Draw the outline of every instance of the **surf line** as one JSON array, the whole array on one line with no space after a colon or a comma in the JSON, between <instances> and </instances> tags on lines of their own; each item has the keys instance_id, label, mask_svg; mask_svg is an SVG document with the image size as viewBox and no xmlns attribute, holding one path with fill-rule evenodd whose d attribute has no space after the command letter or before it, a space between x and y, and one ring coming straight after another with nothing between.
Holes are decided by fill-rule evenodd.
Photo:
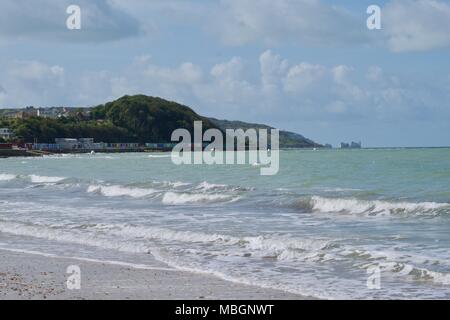
<instances>
[{"instance_id":1,"label":"surf line","mask_svg":"<svg viewBox=\"0 0 450 320\"><path fill-rule=\"evenodd\" d=\"M133 269L146 270L167 271L178 272L180 271L174 268L155 267L143 264L137 264L119 261L108 260L104 260L89 258L79 257L65 256L61 256L49 253L20 249L16 249L0 247L0 250L9 252L26 254L39 256L56 259L65 259L96 263L103 264L114 265L133 268Z\"/></svg>"}]
</instances>

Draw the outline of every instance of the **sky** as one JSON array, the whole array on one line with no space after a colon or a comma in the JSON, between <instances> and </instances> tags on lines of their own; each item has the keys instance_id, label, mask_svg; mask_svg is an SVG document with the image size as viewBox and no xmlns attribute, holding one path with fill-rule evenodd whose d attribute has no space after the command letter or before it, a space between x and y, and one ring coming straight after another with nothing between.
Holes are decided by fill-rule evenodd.
<instances>
[{"instance_id":1,"label":"sky","mask_svg":"<svg viewBox=\"0 0 450 320\"><path fill-rule=\"evenodd\" d=\"M116 99L126 94L147 94L186 104L202 115L225 119L264 123L281 129L295 131L321 143L329 143L336 146L343 141L360 141L367 147L396 146L450 146L450 0L367 0L349 1L327 0L21 0L1 0L0 5L0 108L68 106L77 107L92 106ZM81 8L81 30L69 30L66 25L68 6L74 4ZM381 30L369 30L365 22L369 16L366 11L369 5L378 5L381 9Z\"/></svg>"}]
</instances>

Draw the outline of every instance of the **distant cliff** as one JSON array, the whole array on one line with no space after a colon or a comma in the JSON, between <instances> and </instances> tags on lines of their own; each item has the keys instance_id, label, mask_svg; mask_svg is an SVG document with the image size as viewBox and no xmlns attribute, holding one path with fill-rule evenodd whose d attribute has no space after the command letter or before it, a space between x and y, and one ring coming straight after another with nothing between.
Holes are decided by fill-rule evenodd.
<instances>
[{"instance_id":1,"label":"distant cliff","mask_svg":"<svg viewBox=\"0 0 450 320\"><path fill-rule=\"evenodd\" d=\"M280 130L280 148L319 148L323 146L299 134L293 132L285 131ZM252 128L255 129L267 129L270 137L270 129L275 129L267 125L262 124L248 123L240 121L236 121L220 120L213 118L208 118L212 123L223 130L230 129L239 129L239 128L244 130Z\"/></svg>"}]
</instances>

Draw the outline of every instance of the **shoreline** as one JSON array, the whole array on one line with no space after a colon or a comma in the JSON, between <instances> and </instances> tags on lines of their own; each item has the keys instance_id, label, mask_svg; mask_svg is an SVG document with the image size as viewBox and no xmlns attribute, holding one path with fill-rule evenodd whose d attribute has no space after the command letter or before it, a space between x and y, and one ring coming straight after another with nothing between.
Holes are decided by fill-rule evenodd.
<instances>
[{"instance_id":1,"label":"shoreline","mask_svg":"<svg viewBox=\"0 0 450 320\"><path fill-rule=\"evenodd\" d=\"M99 154L112 154L135 153L170 153L172 150L139 149L133 150L122 150L118 149L114 150L93 150L87 149L55 151L23 150L8 149L4 150L0 149L0 159L13 158L17 158L38 157L55 155L82 154L89 154L93 151ZM444 146L442 147L369 147L358 149L323 148L317 149L322 151L326 150L341 151L366 150L404 150L427 149L450 149L450 147ZM280 151L288 151L297 150L308 151L315 150L311 148L280 148Z\"/></svg>"},{"instance_id":2,"label":"shoreline","mask_svg":"<svg viewBox=\"0 0 450 320\"><path fill-rule=\"evenodd\" d=\"M223 280L211 275L187 272L163 266L143 266L115 261L102 261L94 259L63 257L48 254L28 252L17 250L0 248L0 300L66 300L211 300L303 300L311 298L274 289L267 289L256 286L236 283ZM66 273L67 268L72 265L79 266L81 271L81 290L69 290L65 285L70 274Z\"/></svg>"},{"instance_id":3,"label":"shoreline","mask_svg":"<svg viewBox=\"0 0 450 320\"><path fill-rule=\"evenodd\" d=\"M67 150L63 151L51 151L53 152L48 151L30 150L15 150L11 149L3 150L0 149L0 159L4 158L12 158L17 157L15 158L37 157L57 155L80 154L89 154L93 151L99 154L108 154L131 153L166 153L171 151L169 150L143 150L139 149L133 150L93 150L83 149L68 151Z\"/></svg>"}]
</instances>

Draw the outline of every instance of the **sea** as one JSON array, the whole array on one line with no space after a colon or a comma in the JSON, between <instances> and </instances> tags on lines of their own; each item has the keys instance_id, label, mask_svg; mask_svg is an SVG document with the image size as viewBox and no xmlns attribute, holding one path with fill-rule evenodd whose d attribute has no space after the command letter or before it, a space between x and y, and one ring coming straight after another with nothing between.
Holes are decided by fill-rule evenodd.
<instances>
[{"instance_id":1,"label":"sea","mask_svg":"<svg viewBox=\"0 0 450 320\"><path fill-rule=\"evenodd\" d=\"M228 281L276 289L318 299L450 299L450 148L393 149L329 150L280 150L280 169L277 175L261 176L259 164L235 165L174 165L170 153L78 154L25 158L0 159L0 249L30 252L55 257L76 257L98 261L116 261L130 266L151 267L155 261L170 268L215 276Z\"/></svg>"}]
</instances>

